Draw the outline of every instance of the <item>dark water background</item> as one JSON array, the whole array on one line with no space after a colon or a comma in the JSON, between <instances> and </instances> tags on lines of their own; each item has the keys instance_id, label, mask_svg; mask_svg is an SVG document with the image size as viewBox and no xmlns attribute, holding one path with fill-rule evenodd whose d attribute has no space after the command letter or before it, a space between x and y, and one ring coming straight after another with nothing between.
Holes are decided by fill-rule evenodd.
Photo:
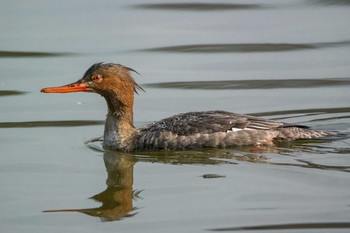
<instances>
[{"instance_id":1,"label":"dark water background","mask_svg":"<svg viewBox=\"0 0 350 233\"><path fill-rule=\"evenodd\" d=\"M0 127L0 232L177 232L237 231L264 232L350 232L350 140L298 142L253 152L248 147L220 150L184 151L130 154L102 151L100 141L85 142L102 135L106 107L103 99L93 94L45 95L39 92L42 87L66 84L77 80L91 64L101 61L119 63L132 67L141 74L133 76L147 91L136 97L134 124L138 126L181 112L201 110L223 110L256 115L310 126L320 129L350 132L350 1L341 0L231 1L203 1L197 2L175 1L48 1L40 0L24 1L13 0L2 2L0 10Z\"/></svg>"}]
</instances>

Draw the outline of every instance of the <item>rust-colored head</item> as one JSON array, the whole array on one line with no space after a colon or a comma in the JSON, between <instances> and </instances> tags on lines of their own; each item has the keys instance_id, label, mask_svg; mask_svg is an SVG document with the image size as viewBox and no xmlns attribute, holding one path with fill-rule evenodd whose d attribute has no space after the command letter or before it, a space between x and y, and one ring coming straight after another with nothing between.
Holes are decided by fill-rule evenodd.
<instances>
[{"instance_id":1,"label":"rust-colored head","mask_svg":"<svg viewBox=\"0 0 350 233\"><path fill-rule=\"evenodd\" d=\"M43 88L40 92L49 93L58 93L81 92L94 92L100 94L106 98L109 108L114 108L111 106L111 102L116 102L120 105L128 107L132 107L133 103L134 92L138 93L137 90L143 90L135 81L130 74L131 71L138 73L132 69L119 64L107 63L96 63L89 68L85 73L82 78L76 82L66 85L57 87L53 87Z\"/></svg>"}]
</instances>

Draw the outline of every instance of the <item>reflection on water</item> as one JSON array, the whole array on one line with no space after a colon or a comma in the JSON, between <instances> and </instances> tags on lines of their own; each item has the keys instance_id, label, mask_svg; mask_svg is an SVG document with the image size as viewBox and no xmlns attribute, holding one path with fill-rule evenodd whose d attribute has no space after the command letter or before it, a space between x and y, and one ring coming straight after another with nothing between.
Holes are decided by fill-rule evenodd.
<instances>
[{"instance_id":1,"label":"reflection on water","mask_svg":"<svg viewBox=\"0 0 350 233\"><path fill-rule=\"evenodd\" d=\"M331 5L346 5L350 4L350 1L348 0L306 0L307 2L312 3L318 4Z\"/></svg>"},{"instance_id":2,"label":"reflection on water","mask_svg":"<svg viewBox=\"0 0 350 233\"><path fill-rule=\"evenodd\" d=\"M339 229L350 228L350 223L346 222L308 222L304 223L298 223L292 224L294 223L286 224L266 225L254 226L244 227L246 226L238 227L226 228L222 228L210 229L210 231L251 231L272 230L295 230L316 229Z\"/></svg>"},{"instance_id":3,"label":"reflection on water","mask_svg":"<svg viewBox=\"0 0 350 233\"><path fill-rule=\"evenodd\" d=\"M205 174L201 176L205 179L222 178L225 178L226 176L225 175L213 174Z\"/></svg>"},{"instance_id":4,"label":"reflection on water","mask_svg":"<svg viewBox=\"0 0 350 233\"><path fill-rule=\"evenodd\" d=\"M232 154L227 151L223 150L213 149L205 149L201 150L177 151L164 151L136 152L133 154L129 154L129 156L134 157L135 161L142 162L160 163L165 164L182 165L186 164L199 165L207 165L230 164L236 164L231 160L233 159ZM103 137L92 139L85 142L86 146L92 150L98 152L106 152L103 148Z\"/></svg>"},{"instance_id":5,"label":"reflection on water","mask_svg":"<svg viewBox=\"0 0 350 233\"><path fill-rule=\"evenodd\" d=\"M350 46L350 41L340 41L338 42L312 43L302 43L298 44L286 43L261 43L227 44L200 44L182 45L174 46L158 47L146 49L140 51L163 52L170 52L193 53L221 53L244 52L276 52L300 50L318 49L323 48L339 46Z\"/></svg>"},{"instance_id":6,"label":"reflection on water","mask_svg":"<svg viewBox=\"0 0 350 233\"><path fill-rule=\"evenodd\" d=\"M297 153L301 152L307 155L308 154L312 155L313 154L332 154L330 153L337 154L349 154L350 150L347 147L335 149L334 148L322 146L322 142L314 143L311 145L306 144L305 142L301 143L302 142L292 143L289 147L283 147L278 149L280 155L289 156L293 156ZM308 161L306 157L305 159L296 157L289 162L274 162L268 159L263 161L259 161L259 164L264 164L284 166L294 166L304 168L318 169L325 170L332 170L342 172L350 172L350 166L346 166L329 165Z\"/></svg>"},{"instance_id":7,"label":"reflection on water","mask_svg":"<svg viewBox=\"0 0 350 233\"><path fill-rule=\"evenodd\" d=\"M266 6L258 4L248 4L228 3L150 3L146 4L140 4L132 6L135 8L145 9L166 10L175 10L196 11L203 11L232 10L257 9L261 8L265 8Z\"/></svg>"},{"instance_id":8,"label":"reflection on water","mask_svg":"<svg viewBox=\"0 0 350 233\"><path fill-rule=\"evenodd\" d=\"M0 90L0 97L3 96L19 95L23 95L27 93L28 92L13 90Z\"/></svg>"},{"instance_id":9,"label":"reflection on water","mask_svg":"<svg viewBox=\"0 0 350 233\"><path fill-rule=\"evenodd\" d=\"M116 221L128 217L132 217L136 215L138 209L134 203L140 196L143 190L133 190L134 170L134 166L137 162L150 163L156 163L178 165L212 165L225 164L236 165L240 162L246 162L264 165L285 166L293 166L303 168L327 170L331 170L341 172L350 172L350 166L337 166L327 165L309 161L295 156L296 153L301 152L304 154L341 154L350 152L347 147L343 151L338 147L337 149L325 146L321 143L314 142L311 145L304 142L295 142L287 144L282 144L275 147L243 147L225 150L219 149L210 149L183 151L161 151L130 154L114 151L105 151L102 147L102 138L96 138L86 142L87 147L95 151L103 151L103 157L105 166L107 171L106 190L92 196L91 199L101 203L101 207L93 208L47 210L43 211L52 213L59 212L77 212L100 218L103 221ZM350 226L342 223L324 224L304 223L306 224L297 224L275 225L232 228L211 229L215 231L257 230L288 229L339 228L346 228ZM269 157L276 154L280 156L290 157L289 162L275 162ZM226 178L226 174L209 174L207 173L200 176L205 179Z\"/></svg>"},{"instance_id":10,"label":"reflection on water","mask_svg":"<svg viewBox=\"0 0 350 233\"><path fill-rule=\"evenodd\" d=\"M63 56L67 56L72 55L72 53L54 52L47 52L29 51L0 51L0 59L1 57L6 58L6 57L8 58L15 57L13 58L28 57L50 57Z\"/></svg>"},{"instance_id":11,"label":"reflection on water","mask_svg":"<svg viewBox=\"0 0 350 233\"><path fill-rule=\"evenodd\" d=\"M192 2L190 3L174 2L172 3L152 3L140 4L132 5L132 8L140 9L159 10L163 11L165 10L188 11L217 11L238 10L244 10L265 9L274 8L279 5L266 4L244 3L200 3ZM305 4L334 5L346 5L350 4L350 0L304 0L303 5ZM290 6L297 5L297 3L287 5L285 6Z\"/></svg>"},{"instance_id":12,"label":"reflection on water","mask_svg":"<svg viewBox=\"0 0 350 233\"><path fill-rule=\"evenodd\" d=\"M254 115L300 123L323 129L349 132L350 111L346 89L349 84L349 0L236 1L232 3L177 1L134 1L126 3L119 1L87 1L82 4L77 1L52 1L48 4L34 4L24 1L13 1L9 4L3 4L3 25L0 56L2 61L0 93L2 119L0 123L1 161L1 227L4 232L41 232L46 229L59 232L69 232L73 224L86 233L101 231L101 224L96 223L96 219L118 222L102 225L106 232L118 230L135 232L141 229L146 232L201 232L206 229L213 231L303 231L349 231L349 201L350 139L294 142L273 147L245 147L220 150L172 151L126 154L104 150L100 139L87 141L88 151L79 141L99 135L103 121L84 120L105 113L100 111L100 102L91 102L93 111L80 108L83 117L77 120L75 106L65 104L69 101L79 102L85 95L44 97L29 90L38 90L41 86L78 75L89 63L101 61L126 63L141 70L148 86L156 88L136 106L140 123L190 109L217 108L219 103L221 110L241 109ZM60 205L65 201L72 203L77 194L67 195L66 191L84 192L85 185L94 192L84 196L83 204L90 197L89 205ZM232 104L238 92L253 98L253 102L243 99ZM48 109L46 103L50 101L41 98L53 98L58 105ZM102 159L94 154L103 155L106 170L97 168ZM171 81L190 81L190 75L195 75L198 82L166 82ZM81 218L80 214L69 215L64 212L82 213L93 217ZM43 209L61 208L47 211L62 213L40 214ZM98 179L102 175L100 185L90 181L92 176ZM52 201L58 198L62 201L53 206ZM263 96L259 93L268 93L268 100ZM190 88L197 91L183 91ZM160 88L177 88L172 90Z\"/></svg>"},{"instance_id":13,"label":"reflection on water","mask_svg":"<svg viewBox=\"0 0 350 233\"><path fill-rule=\"evenodd\" d=\"M137 213L133 211L137 209L133 205L133 200L138 198L141 191L133 190L133 169L135 162L134 158L126 154L114 152L104 152L104 161L107 171L107 181L106 179L107 188L102 192L94 195L90 198L103 204L97 208L79 209L47 210L43 212L78 212L90 215L91 216L98 217L103 221L114 221L133 216Z\"/></svg>"},{"instance_id":14,"label":"reflection on water","mask_svg":"<svg viewBox=\"0 0 350 233\"><path fill-rule=\"evenodd\" d=\"M259 116L267 116L280 115L299 114L303 114L310 115L308 114L316 115L332 113L350 113L350 108L316 108L312 109L300 109L292 110L276 111L266 112L254 113L254 115ZM287 119L285 118L280 118L283 119Z\"/></svg>"},{"instance_id":15,"label":"reflection on water","mask_svg":"<svg viewBox=\"0 0 350 233\"><path fill-rule=\"evenodd\" d=\"M144 84L144 86L160 88L168 88L191 89L213 89L217 90L224 89L265 89L288 88L313 88L322 87L339 86L350 85L350 78L332 78L328 79L289 79L277 80L273 79L255 80L236 80L214 81L197 81L175 82L164 82L156 83Z\"/></svg>"},{"instance_id":16,"label":"reflection on water","mask_svg":"<svg viewBox=\"0 0 350 233\"><path fill-rule=\"evenodd\" d=\"M88 120L68 120L66 121L38 121L18 122L0 122L0 128L24 128L43 127L68 127L83 126L100 125L104 124L104 121Z\"/></svg>"}]
</instances>

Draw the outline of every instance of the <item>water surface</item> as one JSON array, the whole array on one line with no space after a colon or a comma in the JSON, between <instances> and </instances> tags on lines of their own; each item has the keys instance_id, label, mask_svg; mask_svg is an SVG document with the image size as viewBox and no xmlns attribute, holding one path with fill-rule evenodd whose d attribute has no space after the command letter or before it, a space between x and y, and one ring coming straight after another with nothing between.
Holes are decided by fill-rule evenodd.
<instances>
[{"instance_id":1,"label":"water surface","mask_svg":"<svg viewBox=\"0 0 350 233\"><path fill-rule=\"evenodd\" d=\"M100 1L49 2L38 0L27 2L14 0L1 5L0 24L2 29L0 55L0 186L0 226L4 232L203 232L348 232L350 215L350 139L300 141L269 147L254 148L248 147L186 151L145 152L128 154L103 150L101 143L106 107L102 97L89 93L47 95L40 93L40 88L70 83L79 79L91 64L102 61L120 63L139 71L133 78L147 90L136 96L134 114L135 125L139 127L180 112L208 110L223 110L260 116L313 127L313 128L350 133L349 79L350 67L350 14L349 1L326 0L280 1L243 1L214 3L209 1L195 3L174 1L154 2L130 1L123 3L108 0Z\"/></svg>"}]
</instances>

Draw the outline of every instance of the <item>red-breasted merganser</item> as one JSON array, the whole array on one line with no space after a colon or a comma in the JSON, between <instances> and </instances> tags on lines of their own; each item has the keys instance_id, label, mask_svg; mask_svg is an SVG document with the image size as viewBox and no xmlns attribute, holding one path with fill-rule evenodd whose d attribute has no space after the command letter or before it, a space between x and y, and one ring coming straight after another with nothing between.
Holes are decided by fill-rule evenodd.
<instances>
[{"instance_id":1,"label":"red-breasted merganser","mask_svg":"<svg viewBox=\"0 0 350 233\"><path fill-rule=\"evenodd\" d=\"M134 91L143 90L135 81L129 73L137 71L119 64L107 63L96 63L87 70L81 79L76 82L64 86L44 88L40 92L49 93L90 92L94 92L103 96L107 102L108 110L105 126L104 135L104 146L117 150L126 151L159 150L191 149L198 148L220 148L251 145L274 145L275 142L284 141L289 141L299 139L314 139L332 136L336 136L337 132L329 132L313 130L306 126L287 124L285 123L248 115L244 115L223 111L210 111L182 113L153 123L143 128L138 129L134 127L133 120Z\"/></svg>"}]
</instances>

